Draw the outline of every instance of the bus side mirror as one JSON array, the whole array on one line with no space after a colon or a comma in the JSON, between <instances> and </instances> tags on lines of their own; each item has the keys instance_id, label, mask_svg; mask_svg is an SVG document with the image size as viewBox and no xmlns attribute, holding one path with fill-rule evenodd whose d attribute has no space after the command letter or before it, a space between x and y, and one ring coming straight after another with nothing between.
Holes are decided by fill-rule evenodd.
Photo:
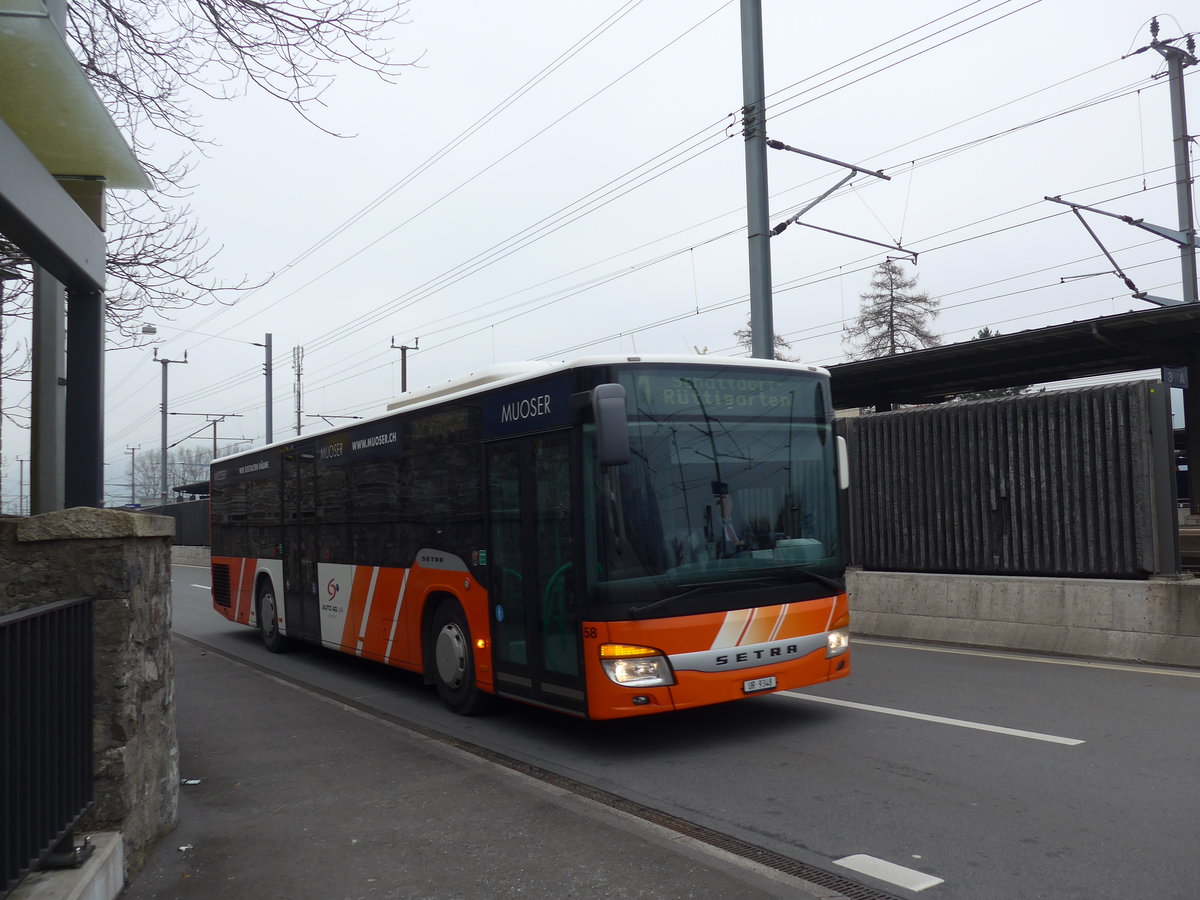
<instances>
[{"instance_id":1,"label":"bus side mirror","mask_svg":"<svg viewBox=\"0 0 1200 900\"><path fill-rule=\"evenodd\" d=\"M839 488L845 490L849 488L850 484L850 471L848 449L848 445L845 437L838 435L836 439L837 461Z\"/></svg>"},{"instance_id":2,"label":"bus side mirror","mask_svg":"<svg viewBox=\"0 0 1200 900\"><path fill-rule=\"evenodd\" d=\"M593 389L591 399L596 431L596 442L598 462L602 466L626 465L630 458L630 451L625 388L619 384L612 383L598 385Z\"/></svg>"}]
</instances>

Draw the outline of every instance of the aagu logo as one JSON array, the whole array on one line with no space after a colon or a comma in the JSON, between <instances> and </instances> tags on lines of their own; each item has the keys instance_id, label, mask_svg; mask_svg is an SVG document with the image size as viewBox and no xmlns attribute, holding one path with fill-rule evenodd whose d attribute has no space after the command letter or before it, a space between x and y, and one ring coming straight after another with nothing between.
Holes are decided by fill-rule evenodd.
<instances>
[{"instance_id":1,"label":"aagu logo","mask_svg":"<svg viewBox=\"0 0 1200 900\"><path fill-rule=\"evenodd\" d=\"M331 578L326 585L326 599L321 605L322 612L335 613L341 613L343 610L339 603L336 602L340 590L340 586L334 578Z\"/></svg>"}]
</instances>

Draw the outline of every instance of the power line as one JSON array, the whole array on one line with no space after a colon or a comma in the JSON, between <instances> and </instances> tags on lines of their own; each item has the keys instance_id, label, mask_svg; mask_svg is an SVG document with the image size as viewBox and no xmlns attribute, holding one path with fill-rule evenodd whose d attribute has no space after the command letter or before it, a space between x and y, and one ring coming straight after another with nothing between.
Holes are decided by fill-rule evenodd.
<instances>
[{"instance_id":1,"label":"power line","mask_svg":"<svg viewBox=\"0 0 1200 900\"><path fill-rule=\"evenodd\" d=\"M447 199L477 179L526 146L632 73L703 24L732 2L727 0L722 5L695 24L598 90L544 127L492 162L406 219L391 228L301 285L256 311L253 315L259 315L314 284L375 246Z\"/></svg>"},{"instance_id":2,"label":"power line","mask_svg":"<svg viewBox=\"0 0 1200 900\"><path fill-rule=\"evenodd\" d=\"M544 224L536 231L524 239L520 237L530 231L527 228L524 232L520 232L507 242L503 242L495 246L490 256L487 255L488 251L458 266L457 270L453 270L449 273L444 273L444 275L425 284L399 297L395 298L390 303L371 311L332 333L327 335L324 339L318 341L313 344L314 348L317 348L328 345L339 339L351 329L359 327L364 324L373 324L393 311L390 309L391 303L402 303L401 309L414 303L428 296L437 290L440 290L452 284L456 283L464 278L476 273L486 266L505 257L518 250L523 249L545 234L547 229L552 227L556 230L558 228L576 221L582 215L592 212L616 198L617 197L609 197L604 204L596 204L594 201L578 210L573 212L569 212L565 215L560 215L557 219L552 217L547 220L543 220ZM629 70L621 76L622 78L639 67L652 57L680 39L688 33L693 30L725 6L726 4L707 16L682 35L679 36L655 53L645 59L636 66ZM353 258L388 235L409 222L416 217L412 217L391 230L366 247L361 248L352 256L351 256L336 265L341 265ZM640 182L626 182L625 189L620 191L616 196L619 197L647 183L651 178L647 178ZM312 284L317 279L314 279L305 284L266 307L268 309L285 299L293 295L298 291ZM323 273L318 278L322 277L334 269L330 268ZM698 153L682 161L684 162L691 161ZM561 117L555 122L538 134L542 133L558 121L561 121ZM620 78L612 82L602 90L606 90L608 86L616 83ZM701 150L698 152L706 152L706 150L713 148L709 147ZM668 171L682 164L681 162L673 166ZM596 92L589 100L596 96L601 92ZM573 109L577 109L584 104L581 103ZM665 172L660 172L655 178L660 176ZM589 195L581 199L586 200ZM480 256L484 257L480 262ZM693 135L693 139L697 136L698 135ZM601 193L601 197L606 196ZM446 194L443 198L450 195ZM570 207L564 209L570 210ZM654 162L653 158L650 162ZM469 183L465 181L463 184ZM995 6L990 9L995 9ZM967 4L969 6L974 4ZM584 103L589 102L585 100Z\"/></svg>"},{"instance_id":3,"label":"power line","mask_svg":"<svg viewBox=\"0 0 1200 900\"><path fill-rule=\"evenodd\" d=\"M873 71L865 74L845 84L839 85L823 94L818 95L772 115L773 120L786 115L800 108L895 67L965 37L1038 4L1042 0L1031 1L992 20L980 24L961 33ZM834 78L790 97L782 99L767 107L777 106L838 80ZM954 24L962 24L980 15L985 14L1008 4L1014 0L1004 0L990 8ZM917 41L898 49L904 50L921 42ZM952 26L934 33L941 34ZM851 71L865 67L866 63Z\"/></svg>"},{"instance_id":4,"label":"power line","mask_svg":"<svg viewBox=\"0 0 1200 900\"><path fill-rule=\"evenodd\" d=\"M424 299L428 296L430 296L438 290L440 290L454 283L462 278L475 273L472 271L468 271L455 278L455 280L447 283L438 285L423 296L417 296L409 298L405 306L407 306L417 302L420 300ZM985 138L977 139L977 141L971 142L967 144L958 145L958 148L950 148L945 151L939 151L939 152L947 154L952 151L961 151L961 149L968 149L974 146L978 146L978 144L990 139L994 139L995 136L990 136L989 138ZM669 256L660 256L654 260L646 261L644 265L652 265L656 264L664 259L669 258ZM511 307L501 310L496 313L498 315L505 315L511 312L515 312L518 307ZM635 184L627 188L627 190L624 193L628 193L629 191L637 189L638 187L643 185ZM1044 117L1040 120L1035 120L1034 122L1028 123L1022 127L1029 127L1029 125L1039 123L1040 121L1044 121L1048 120ZM935 161L934 158L937 154L931 154L927 157L922 157L923 160ZM606 283L608 279L607 280L603 275L600 279L595 280L597 284L602 283ZM1072 110L1066 110L1054 115L1064 115L1072 111L1078 111L1077 110ZM330 338L326 343L331 344L337 339L332 336ZM537 301L533 300L530 300L528 301L523 301L523 305L530 304ZM396 298L397 301L408 298L408 295L403 295L399 298ZM971 240L978 239L978 235L977 237L967 238L963 240ZM1011 133L1011 131L999 133L1002 134ZM988 233L991 234L999 233L999 231ZM1036 219L1032 221L1041 221L1041 219ZM953 244L942 245L945 246L952 246ZM523 246L516 248L519 249L523 249ZM514 249L508 252L516 252ZM450 327L452 326L447 326L447 331ZM707 152L707 150L703 150L702 152ZM575 221L573 218L569 221ZM677 253L683 251L674 251ZM514 317L516 316L510 316L510 319ZM578 293L581 291L577 291L574 293ZM623 196L623 193L618 196ZM570 222L565 223L570 225ZM1011 226L1014 227L1021 227L1019 226ZM1003 230L1010 230L1008 229L1000 229ZM961 242L953 242L956 243L962 243ZM933 248L936 249L942 249L940 248ZM496 301L489 301L492 302L498 302ZM1030 94L1025 96L1031 96ZM1102 102L1101 100L1096 102ZM612 202L610 200L606 202ZM734 231L729 233L735 233ZM1088 70L1091 71L1096 71L1094 70ZM373 321L378 321L377 319ZM256 370L251 370L252 372ZM558 227L562 227L561 225ZM566 299L565 297L562 299ZM716 238L712 239L715 240Z\"/></svg>"}]
</instances>

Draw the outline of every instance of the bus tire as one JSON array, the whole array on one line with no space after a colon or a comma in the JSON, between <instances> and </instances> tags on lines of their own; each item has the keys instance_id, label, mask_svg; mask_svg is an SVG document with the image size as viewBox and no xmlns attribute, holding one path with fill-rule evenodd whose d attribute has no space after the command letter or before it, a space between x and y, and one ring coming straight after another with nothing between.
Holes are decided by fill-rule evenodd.
<instances>
[{"instance_id":1,"label":"bus tire","mask_svg":"<svg viewBox=\"0 0 1200 900\"><path fill-rule=\"evenodd\" d=\"M257 615L260 634L263 644L270 653L283 653L290 649L291 645L290 639L280 632L278 617L277 601L272 582L268 579L264 579L259 587L257 599Z\"/></svg>"},{"instance_id":2,"label":"bus tire","mask_svg":"<svg viewBox=\"0 0 1200 900\"><path fill-rule=\"evenodd\" d=\"M475 676L475 668L470 629L460 605L455 600L445 600L436 610L432 619L429 644L432 654L431 674L443 703L452 711L461 715L473 715L484 710L490 697L478 689Z\"/></svg>"}]
</instances>

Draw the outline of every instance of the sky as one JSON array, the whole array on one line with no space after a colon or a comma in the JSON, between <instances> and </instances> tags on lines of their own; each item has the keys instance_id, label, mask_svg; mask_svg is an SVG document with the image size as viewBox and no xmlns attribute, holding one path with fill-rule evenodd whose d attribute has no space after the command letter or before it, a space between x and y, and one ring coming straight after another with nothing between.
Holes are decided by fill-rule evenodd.
<instances>
[{"instance_id":1,"label":"sky","mask_svg":"<svg viewBox=\"0 0 1200 900\"><path fill-rule=\"evenodd\" d=\"M312 113L322 132L276 101L253 95L231 102L197 102L210 148L193 170L190 206L217 255L213 275L229 283L260 283L228 306L206 305L145 321L158 332L142 346L106 354L106 500L128 500L130 449L160 446L162 357L188 363L168 365L169 407L169 444L211 443L215 417L219 445L264 443L264 335L273 335L275 440L296 433L295 358L302 347L300 424L306 434L343 421L333 417L376 415L401 393L401 345L406 345L410 391L506 361L571 359L596 354L696 353L747 355L733 336L749 317L739 4L722 0L607 0L591 3L412 0L391 44L397 58L420 60L391 84L346 66ZM1151 307L1133 298L1070 209L1043 199L1050 195L1176 228L1169 101L1163 60L1153 51L1122 58L1150 42L1149 19L1158 14L1164 38L1200 29L1195 8L1131 0L1007 0L822 4L763 0L767 135L789 145L886 174L890 181L863 174L806 213L801 221L842 235L794 224L771 243L774 328L802 361L829 366L849 359L842 328L853 321L874 267L901 245L917 258L901 264L942 307L933 327L947 344L968 340L985 326L1002 334ZM1084 215L1139 289L1169 297L1181 296L1176 246L1111 218ZM782 221L837 183L847 170L794 153L768 151L771 223ZM8 429L3 499L13 506L25 433ZM1200 121L1194 82L1188 78L1190 121Z\"/></svg>"}]
</instances>

